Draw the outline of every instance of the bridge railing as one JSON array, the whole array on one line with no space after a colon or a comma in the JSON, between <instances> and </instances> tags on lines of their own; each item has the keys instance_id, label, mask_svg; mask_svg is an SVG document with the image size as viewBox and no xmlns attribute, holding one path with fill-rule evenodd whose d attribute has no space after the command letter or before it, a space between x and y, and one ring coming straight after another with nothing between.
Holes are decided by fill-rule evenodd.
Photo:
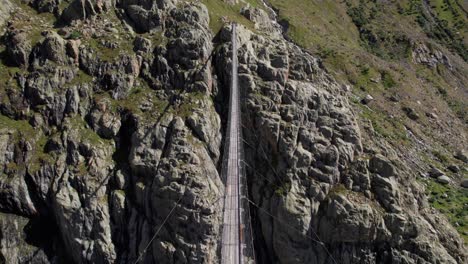
<instances>
[{"instance_id":1,"label":"bridge railing","mask_svg":"<svg viewBox=\"0 0 468 264\"><path fill-rule=\"evenodd\" d=\"M238 87L231 87L231 90L229 98L229 110L224 142L223 157L221 167L221 176L223 183L227 184L228 178L228 171L229 151L231 147L231 137L234 136L238 137L236 141L238 145L238 154L237 152L239 175L239 184L238 188L239 202L239 220L240 226L239 231L240 259L240 263L246 263L247 264L256 263L255 254L253 243L254 239L251 223L250 208L250 202L246 199L249 195L248 188L248 183L246 175L246 170L244 160L244 153L241 121L242 115L242 107L240 103L240 99L242 90ZM234 104L237 104L239 112L237 116L238 120L232 120L231 111ZM238 128L236 135L231 135L231 121L237 122ZM236 66L231 64L233 71L231 77L232 79L238 70L234 68ZM237 94L236 98L233 98L232 93L232 89L237 89ZM233 54L232 63L237 64L237 59ZM221 236L223 235L224 223L224 219L221 228ZM225 212L225 204L223 200L223 216ZM235 37L235 33L233 31L233 37ZM231 80L231 84L235 83ZM220 248L222 248L222 244L221 242Z\"/></svg>"},{"instance_id":2,"label":"bridge railing","mask_svg":"<svg viewBox=\"0 0 468 264\"><path fill-rule=\"evenodd\" d=\"M228 168L229 154L229 150L231 146L230 140L231 136L230 134L231 124L231 112L229 107L228 113L228 117L224 140L224 146L221 167L221 179L224 185L227 186ZM223 244L222 237L225 226L224 225L224 219L222 219L222 223L220 229L220 239L221 243L219 245L219 257L220 255L221 257ZM225 194L223 198L221 201L223 210L222 211L222 215L224 218L225 212L225 201L226 199ZM230 95L229 97L229 105L230 107L232 103L232 99Z\"/></svg>"},{"instance_id":3,"label":"bridge railing","mask_svg":"<svg viewBox=\"0 0 468 264\"><path fill-rule=\"evenodd\" d=\"M248 181L246 176L245 155L243 146L242 135L242 129L239 125L240 135L240 145L239 149L240 153L239 165L240 175L240 192L241 222L242 224L241 229L242 253L243 259L244 259L243 263L256 263L255 253L254 248L254 239L252 226L251 221L250 208L250 204L247 198L249 197L248 186Z\"/></svg>"}]
</instances>

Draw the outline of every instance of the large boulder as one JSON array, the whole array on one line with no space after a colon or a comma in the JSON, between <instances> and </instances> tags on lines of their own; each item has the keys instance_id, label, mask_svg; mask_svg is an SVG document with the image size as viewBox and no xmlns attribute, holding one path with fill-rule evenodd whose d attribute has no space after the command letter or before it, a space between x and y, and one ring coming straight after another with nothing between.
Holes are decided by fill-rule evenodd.
<instances>
[{"instance_id":1,"label":"large boulder","mask_svg":"<svg viewBox=\"0 0 468 264\"><path fill-rule=\"evenodd\" d=\"M27 66L32 48L28 34L28 33L22 30L17 30L12 28L7 31L5 37L5 41L7 49L8 58L11 63L17 66L23 67Z\"/></svg>"},{"instance_id":2,"label":"large boulder","mask_svg":"<svg viewBox=\"0 0 468 264\"><path fill-rule=\"evenodd\" d=\"M448 184L452 181L451 180L448 176L444 175L437 177L437 182L444 184Z\"/></svg>"},{"instance_id":3,"label":"large boulder","mask_svg":"<svg viewBox=\"0 0 468 264\"><path fill-rule=\"evenodd\" d=\"M441 176L444 176L445 175L444 172L439 169L435 167L434 167L429 171L429 175L433 178L437 178Z\"/></svg>"},{"instance_id":4,"label":"large boulder","mask_svg":"<svg viewBox=\"0 0 468 264\"><path fill-rule=\"evenodd\" d=\"M44 58L45 59L52 61L59 64L63 64L67 62L66 49L66 43L64 39L56 33L52 31L48 31L46 35L45 39L42 44L41 51Z\"/></svg>"},{"instance_id":5,"label":"large boulder","mask_svg":"<svg viewBox=\"0 0 468 264\"><path fill-rule=\"evenodd\" d=\"M61 15L61 20L66 23L70 23L75 20L86 19L105 12L109 11L113 6L114 8L115 1L109 0L73 0L63 11Z\"/></svg>"},{"instance_id":6,"label":"large boulder","mask_svg":"<svg viewBox=\"0 0 468 264\"><path fill-rule=\"evenodd\" d=\"M453 156L458 159L466 163L468 163L468 155L465 150L460 150Z\"/></svg>"},{"instance_id":7,"label":"large boulder","mask_svg":"<svg viewBox=\"0 0 468 264\"><path fill-rule=\"evenodd\" d=\"M395 175L395 169L394 167L388 159L381 155L377 155L373 157L372 157L369 163L369 168L371 172L377 173L384 177L389 177Z\"/></svg>"},{"instance_id":8,"label":"large boulder","mask_svg":"<svg viewBox=\"0 0 468 264\"><path fill-rule=\"evenodd\" d=\"M0 32L4 33L3 32L3 26L10 16L11 12L13 11L14 5L12 1L8 0L0 0L0 28L1 26Z\"/></svg>"},{"instance_id":9,"label":"large boulder","mask_svg":"<svg viewBox=\"0 0 468 264\"><path fill-rule=\"evenodd\" d=\"M460 184L462 187L467 188L468 188L468 178L466 178L462 180Z\"/></svg>"}]
</instances>

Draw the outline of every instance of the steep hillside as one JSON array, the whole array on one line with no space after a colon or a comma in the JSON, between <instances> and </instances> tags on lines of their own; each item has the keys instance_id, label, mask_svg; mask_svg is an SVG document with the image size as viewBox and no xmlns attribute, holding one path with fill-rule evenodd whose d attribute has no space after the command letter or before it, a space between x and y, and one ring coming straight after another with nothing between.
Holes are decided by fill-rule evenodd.
<instances>
[{"instance_id":1,"label":"steep hillside","mask_svg":"<svg viewBox=\"0 0 468 264\"><path fill-rule=\"evenodd\" d=\"M360 124L366 133L369 141L383 140L397 150L397 155L417 174L421 174L432 204L448 215L451 222L467 240L468 228L466 222L466 189L459 187L461 181L467 178L466 163L456 157L467 145L466 135L468 118L467 63L467 13L462 1L345 1L340 3L330 1L325 4L320 1L280 1L270 1L277 12L289 38L322 58L325 66L335 77L352 86L352 100L354 108L361 118ZM431 180L426 179L432 166L440 169L454 181L454 185L444 187ZM454 196L447 199L440 197L440 188ZM364 99L369 95L373 99L368 101Z\"/></svg>"},{"instance_id":2,"label":"steep hillside","mask_svg":"<svg viewBox=\"0 0 468 264\"><path fill-rule=\"evenodd\" d=\"M0 263L219 263L224 187L220 171L227 114L231 61L230 22L238 22L239 70L249 192L257 263L466 263L468 190L462 187L467 176L467 89L468 69L466 49L467 21L466 4L461 1L374 1L258 0L0 0L0 231Z\"/></svg>"}]
</instances>

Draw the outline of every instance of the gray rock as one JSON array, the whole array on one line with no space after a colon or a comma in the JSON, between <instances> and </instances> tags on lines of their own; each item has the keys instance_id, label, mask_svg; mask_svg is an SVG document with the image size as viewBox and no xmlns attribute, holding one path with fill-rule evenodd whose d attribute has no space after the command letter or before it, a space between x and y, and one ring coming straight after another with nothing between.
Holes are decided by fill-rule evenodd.
<instances>
[{"instance_id":1,"label":"gray rock","mask_svg":"<svg viewBox=\"0 0 468 264\"><path fill-rule=\"evenodd\" d=\"M402 109L408 117L409 118L413 120L417 120L421 117L420 116L413 108L409 107L403 107Z\"/></svg>"},{"instance_id":2,"label":"gray rock","mask_svg":"<svg viewBox=\"0 0 468 264\"><path fill-rule=\"evenodd\" d=\"M262 9L258 8L254 8L249 6L244 6L246 7L241 8L241 14L248 19L253 22L256 29L261 30L264 32L269 32L267 33L272 34L275 35L270 37L277 37L281 36L281 31L279 27L273 23L267 12Z\"/></svg>"},{"instance_id":3,"label":"gray rock","mask_svg":"<svg viewBox=\"0 0 468 264\"><path fill-rule=\"evenodd\" d=\"M426 117L427 116L430 118L437 120L438 119L438 115L433 112L429 113L426 113Z\"/></svg>"},{"instance_id":4,"label":"gray rock","mask_svg":"<svg viewBox=\"0 0 468 264\"><path fill-rule=\"evenodd\" d=\"M51 263L43 249L32 245L26 242L27 235L24 231L32 228L28 223L29 219L21 216L10 214L0 213L0 256L5 263L19 264L24 263L31 263L46 264ZM41 228L40 226L35 228ZM39 230L33 230L37 232Z\"/></svg>"},{"instance_id":5,"label":"gray rock","mask_svg":"<svg viewBox=\"0 0 468 264\"><path fill-rule=\"evenodd\" d=\"M460 150L453 156L456 158L466 163L468 163L468 155L465 150Z\"/></svg>"},{"instance_id":6,"label":"gray rock","mask_svg":"<svg viewBox=\"0 0 468 264\"><path fill-rule=\"evenodd\" d=\"M392 165L390 161L381 155L377 155L373 157L372 157L369 163L369 170L372 172L377 173L382 176L385 177L389 177L395 175L395 169L393 165Z\"/></svg>"},{"instance_id":7,"label":"gray rock","mask_svg":"<svg viewBox=\"0 0 468 264\"><path fill-rule=\"evenodd\" d=\"M69 57L71 57L76 65L79 61L79 47L81 44L81 40L77 39L78 40L68 40L66 44L66 52Z\"/></svg>"},{"instance_id":8,"label":"gray rock","mask_svg":"<svg viewBox=\"0 0 468 264\"><path fill-rule=\"evenodd\" d=\"M0 28L4 27L3 26L10 16L10 15L14 8L14 4L9 0L1 0L0 3ZM0 29L0 32L4 33L3 29Z\"/></svg>"},{"instance_id":9,"label":"gray rock","mask_svg":"<svg viewBox=\"0 0 468 264\"><path fill-rule=\"evenodd\" d=\"M40 12L47 12L52 13L59 10L58 9L58 8L61 1L59 0L33 0L32 2L32 6L37 10Z\"/></svg>"},{"instance_id":10,"label":"gray rock","mask_svg":"<svg viewBox=\"0 0 468 264\"><path fill-rule=\"evenodd\" d=\"M429 175L433 178L439 178L437 177L442 176L444 175L444 171L443 173L440 169L434 167L429 171Z\"/></svg>"},{"instance_id":11,"label":"gray rock","mask_svg":"<svg viewBox=\"0 0 468 264\"><path fill-rule=\"evenodd\" d=\"M374 99L371 95L367 94L361 101L361 103L365 104L369 104L370 102L374 100Z\"/></svg>"},{"instance_id":12,"label":"gray rock","mask_svg":"<svg viewBox=\"0 0 468 264\"><path fill-rule=\"evenodd\" d=\"M28 64L31 51L32 47L29 39L27 33L21 30L16 30L8 30L6 34L5 39L7 50L8 57L11 62L17 66L25 66Z\"/></svg>"},{"instance_id":13,"label":"gray rock","mask_svg":"<svg viewBox=\"0 0 468 264\"><path fill-rule=\"evenodd\" d=\"M140 51L144 53L147 53L151 51L152 45L151 41L149 39L141 37L142 36L137 36L134 41L134 50L136 51Z\"/></svg>"},{"instance_id":14,"label":"gray rock","mask_svg":"<svg viewBox=\"0 0 468 264\"><path fill-rule=\"evenodd\" d=\"M66 61L65 43L64 39L57 34L57 33L50 31L51 32L47 32L45 39L42 44L42 54L43 52L45 58L52 61L60 64L64 64Z\"/></svg>"},{"instance_id":15,"label":"gray rock","mask_svg":"<svg viewBox=\"0 0 468 264\"><path fill-rule=\"evenodd\" d=\"M1 123L0 152L1 210L28 217L24 222L47 213L58 224L47 238L51 244L61 246L47 252L51 262L98 263L133 263L172 209L173 215L163 226L143 257L144 263L218 263L224 187L219 170L222 146L223 117L227 107L226 95L232 63L230 57L230 28L222 28L214 50L209 13L204 4L171 0L117 0L117 17L142 32L164 30L157 47L137 36L134 53L118 54L117 43L128 40L112 34L110 42L99 38L113 27L122 33L119 22L103 14L115 5L113 1L74 0L62 15L65 22L81 27L82 43L66 40L64 60L61 37L49 36L27 54L27 73L19 73L17 79L20 89L14 89L19 100L0 100L2 113L21 120ZM278 28L263 11L250 10L245 13L264 34L258 34L238 25L239 60L239 81L245 96L242 102L244 139L249 145L244 156L255 165L256 173L248 169L252 200L276 219L255 208L255 234L262 243L261 247L279 263L326 263L330 261L324 248L306 237L316 233L336 259L344 263L374 263L378 260L387 263L465 263L463 244L444 220L430 210L409 169L400 165L393 148L382 139L363 142L357 118L341 85L325 72L319 60L264 26ZM10 221L0 227L1 258L14 263L29 240L17 234L28 228ZM93 34L108 52L116 51L115 58L107 59L87 41ZM24 119L32 118L29 134L17 134L17 125L29 128ZM15 126L5 129L12 122Z\"/></svg>"},{"instance_id":16,"label":"gray rock","mask_svg":"<svg viewBox=\"0 0 468 264\"><path fill-rule=\"evenodd\" d=\"M453 67L448 57L441 51L432 47L427 47L429 46L423 43L418 43L413 46L412 57L414 62L426 65L433 68L440 64L447 66L450 70Z\"/></svg>"},{"instance_id":17,"label":"gray rock","mask_svg":"<svg viewBox=\"0 0 468 264\"><path fill-rule=\"evenodd\" d=\"M110 139L115 137L119 131L121 126L120 116L116 115L110 108L110 101L102 100L97 103L90 114L90 119L91 127L95 130L97 134L104 138Z\"/></svg>"},{"instance_id":18,"label":"gray rock","mask_svg":"<svg viewBox=\"0 0 468 264\"><path fill-rule=\"evenodd\" d=\"M447 184L451 182L451 180L448 176L442 175L437 177L437 182L444 184Z\"/></svg>"},{"instance_id":19,"label":"gray rock","mask_svg":"<svg viewBox=\"0 0 468 264\"><path fill-rule=\"evenodd\" d=\"M462 180L460 184L460 186L465 187L463 188L468 188L468 178L466 178Z\"/></svg>"},{"instance_id":20,"label":"gray rock","mask_svg":"<svg viewBox=\"0 0 468 264\"><path fill-rule=\"evenodd\" d=\"M75 20L86 19L105 12L109 11L113 7L115 2L110 0L73 0L63 11L60 18L63 22L70 23Z\"/></svg>"},{"instance_id":21,"label":"gray rock","mask_svg":"<svg viewBox=\"0 0 468 264\"><path fill-rule=\"evenodd\" d=\"M447 169L454 173L456 173L460 172L460 167L454 164L453 164L449 166L448 165Z\"/></svg>"},{"instance_id":22,"label":"gray rock","mask_svg":"<svg viewBox=\"0 0 468 264\"><path fill-rule=\"evenodd\" d=\"M162 21L161 20L161 14L156 10L148 10L138 5L129 5L126 9L127 14L134 24L136 28L139 32L148 32L161 26Z\"/></svg>"}]
</instances>

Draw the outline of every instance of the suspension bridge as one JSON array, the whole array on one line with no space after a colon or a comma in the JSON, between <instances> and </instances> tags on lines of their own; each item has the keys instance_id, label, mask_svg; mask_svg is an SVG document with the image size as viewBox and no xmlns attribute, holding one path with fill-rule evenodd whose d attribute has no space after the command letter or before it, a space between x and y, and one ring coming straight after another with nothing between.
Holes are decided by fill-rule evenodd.
<instances>
[{"instance_id":1,"label":"suspension bridge","mask_svg":"<svg viewBox=\"0 0 468 264\"><path fill-rule=\"evenodd\" d=\"M242 135L242 115L240 101L240 93L238 83L238 69L236 24L232 23L232 44L231 77L228 119L225 140L221 175L225 184L223 219L220 248L220 264L253 264L257 263L254 248L250 212L250 205L254 206L258 211L267 215L283 226L288 227L293 232L298 232L302 235L302 231L279 219L266 210L249 199L245 167L247 164L244 159L244 151L243 147L244 143ZM134 263L136 264L143 260L145 254L165 224L170 218L177 206L180 205L184 193L174 206L152 237L147 245L140 253L137 259ZM304 235L306 238L315 243L325 251L328 256L327 262L338 264L326 246L316 233L311 229L314 236ZM253 168L255 174L262 177L273 185L276 185L259 173ZM265 160L268 160L264 151L261 147Z\"/></svg>"},{"instance_id":2,"label":"suspension bridge","mask_svg":"<svg viewBox=\"0 0 468 264\"><path fill-rule=\"evenodd\" d=\"M243 163L243 147L241 125L241 116L240 97L238 83L238 73L236 23L232 24L232 60L231 81L228 120L225 141L224 162L223 160L222 172L226 187L224 200L223 225L221 241L221 264L230 264L254 263L255 259L252 240L252 231L250 221L249 206L247 198L247 185Z\"/></svg>"}]
</instances>

